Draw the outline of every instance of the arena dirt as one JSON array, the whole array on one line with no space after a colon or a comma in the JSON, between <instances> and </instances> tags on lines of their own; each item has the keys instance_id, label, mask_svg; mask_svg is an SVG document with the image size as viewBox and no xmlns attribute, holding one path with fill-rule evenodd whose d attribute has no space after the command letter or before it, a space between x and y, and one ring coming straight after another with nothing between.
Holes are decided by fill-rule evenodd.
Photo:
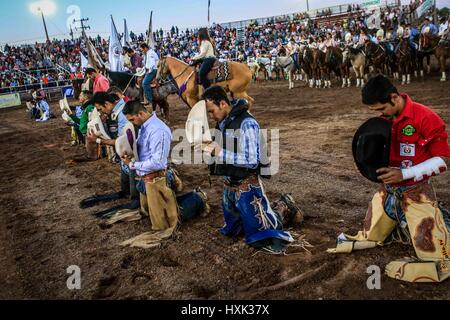
<instances>
[{"instance_id":1,"label":"arena dirt","mask_svg":"<svg viewBox=\"0 0 450 320\"><path fill-rule=\"evenodd\" d=\"M263 128L279 128L281 136L281 172L266 184L266 191L272 200L281 192L290 192L305 212L306 218L303 226L293 231L311 243L310 253L300 248L291 248L288 256L271 256L256 252L245 245L243 239L234 240L222 237L219 233L223 220L220 202L222 186L219 179L214 179L210 189L205 166L178 166L188 192L199 185L208 193L212 207L212 216L183 224L178 236L157 249L143 250L119 247L119 243L149 230L149 221L119 224L107 229L102 228L92 214L110 205L105 205L86 210L78 209L79 200L92 195L119 190L119 168L103 160L95 163L68 165L70 158L83 152L82 147L70 147L69 131L60 118L45 124L32 123L22 108L1 111L0 143L1 147L0 188L0 276L2 287L0 299L298 299L450 299L450 281L440 284L411 284L399 282L382 275L381 290L367 290L367 267L374 265L384 268L391 260L413 255L413 249L398 244L347 255L328 255L325 250L334 246L336 236L341 232L353 233L361 228L367 205L378 186L363 179L355 169L351 154L352 137L358 125L373 115L360 102L360 91L355 88L310 89L299 83L289 92L287 82L255 83L249 93L257 100L253 112ZM430 106L450 125L450 110L449 83L441 83L435 78L425 81L415 79L412 85L401 87L416 100ZM188 110L178 98L171 98L172 128L183 128ZM82 273L82 290L68 291L66 268L71 265L80 266ZM450 177L448 173L434 180L439 199L450 206ZM277 290L260 290L312 270L311 274L293 285ZM51 107L59 115L56 104Z\"/></svg>"}]
</instances>

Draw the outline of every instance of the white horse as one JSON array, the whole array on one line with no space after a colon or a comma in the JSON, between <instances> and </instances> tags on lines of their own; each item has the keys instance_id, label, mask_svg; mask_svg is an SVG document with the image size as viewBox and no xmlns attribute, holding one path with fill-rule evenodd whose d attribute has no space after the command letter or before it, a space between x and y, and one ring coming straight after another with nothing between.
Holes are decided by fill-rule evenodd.
<instances>
[{"instance_id":1,"label":"white horse","mask_svg":"<svg viewBox=\"0 0 450 320\"><path fill-rule=\"evenodd\" d=\"M293 89L294 87L294 81L293 77L295 72L297 69L293 58L289 56L290 57L288 57L281 56L276 58L276 65L282 68L288 75L289 85L289 89Z\"/></svg>"}]
</instances>

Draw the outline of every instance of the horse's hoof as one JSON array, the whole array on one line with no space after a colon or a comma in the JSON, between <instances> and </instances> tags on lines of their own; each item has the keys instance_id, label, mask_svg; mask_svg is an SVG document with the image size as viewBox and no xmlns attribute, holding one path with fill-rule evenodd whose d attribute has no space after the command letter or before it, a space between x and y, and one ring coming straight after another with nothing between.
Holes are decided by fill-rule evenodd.
<instances>
[{"instance_id":1,"label":"horse's hoof","mask_svg":"<svg viewBox=\"0 0 450 320\"><path fill-rule=\"evenodd\" d=\"M446 82L446 79L442 78L439 80L442 82Z\"/></svg>"}]
</instances>

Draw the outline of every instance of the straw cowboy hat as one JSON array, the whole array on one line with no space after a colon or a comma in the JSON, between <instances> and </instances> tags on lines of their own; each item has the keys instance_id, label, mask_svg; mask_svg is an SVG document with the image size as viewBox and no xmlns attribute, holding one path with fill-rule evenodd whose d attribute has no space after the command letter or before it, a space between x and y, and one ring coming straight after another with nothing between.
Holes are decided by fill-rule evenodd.
<instances>
[{"instance_id":1,"label":"straw cowboy hat","mask_svg":"<svg viewBox=\"0 0 450 320\"><path fill-rule=\"evenodd\" d=\"M138 160L138 156L136 138L136 131L134 125L130 122L128 122L123 129L122 135L116 139L115 146L116 153L121 157L126 155L133 156L134 160Z\"/></svg>"},{"instance_id":2,"label":"straw cowboy hat","mask_svg":"<svg viewBox=\"0 0 450 320\"><path fill-rule=\"evenodd\" d=\"M404 29L403 27L399 27L397 30L397 33L398 37L402 37L404 33Z\"/></svg>"},{"instance_id":3,"label":"straw cowboy hat","mask_svg":"<svg viewBox=\"0 0 450 320\"><path fill-rule=\"evenodd\" d=\"M387 120L380 117L370 119L359 128L356 133L354 138L352 147L354 159L360 173L365 177L371 181L379 183L377 171L378 169L389 166L391 137L391 125Z\"/></svg>"},{"instance_id":4,"label":"straw cowboy hat","mask_svg":"<svg viewBox=\"0 0 450 320\"><path fill-rule=\"evenodd\" d=\"M134 75L137 77L140 77L145 76L146 72L146 69L144 68L138 68L137 67L136 72Z\"/></svg>"},{"instance_id":5,"label":"straw cowboy hat","mask_svg":"<svg viewBox=\"0 0 450 320\"><path fill-rule=\"evenodd\" d=\"M206 108L206 100L200 101L194 106L189 114L186 124L186 136L189 143L194 144L201 144L205 142L211 142L212 140L208 120Z\"/></svg>"},{"instance_id":6,"label":"straw cowboy hat","mask_svg":"<svg viewBox=\"0 0 450 320\"><path fill-rule=\"evenodd\" d=\"M349 42L350 41L352 40L352 34L351 33L347 33L345 36L345 41Z\"/></svg>"}]
</instances>

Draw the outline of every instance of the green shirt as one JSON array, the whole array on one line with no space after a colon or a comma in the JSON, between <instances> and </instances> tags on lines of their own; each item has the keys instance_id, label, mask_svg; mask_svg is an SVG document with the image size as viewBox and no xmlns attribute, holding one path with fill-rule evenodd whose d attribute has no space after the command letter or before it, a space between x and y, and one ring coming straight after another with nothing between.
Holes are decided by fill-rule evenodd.
<instances>
[{"instance_id":1,"label":"green shirt","mask_svg":"<svg viewBox=\"0 0 450 320\"><path fill-rule=\"evenodd\" d=\"M79 129L82 134L85 135L87 134L87 125L89 121L89 114L93 111L95 107L92 105L88 105L83 112L80 119L79 125Z\"/></svg>"}]
</instances>

